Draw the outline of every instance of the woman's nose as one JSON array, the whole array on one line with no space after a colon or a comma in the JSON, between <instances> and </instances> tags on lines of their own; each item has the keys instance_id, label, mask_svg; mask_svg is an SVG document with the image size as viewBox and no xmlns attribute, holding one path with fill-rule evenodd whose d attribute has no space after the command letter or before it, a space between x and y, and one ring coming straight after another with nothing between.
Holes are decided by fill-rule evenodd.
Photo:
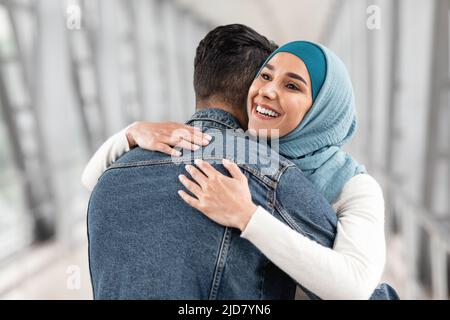
<instances>
[{"instance_id":1,"label":"woman's nose","mask_svg":"<svg viewBox=\"0 0 450 320\"><path fill-rule=\"evenodd\" d=\"M259 94L263 96L268 99L273 100L275 99L277 95L276 88L275 88L273 83L267 83L266 85L260 88L260 90Z\"/></svg>"}]
</instances>

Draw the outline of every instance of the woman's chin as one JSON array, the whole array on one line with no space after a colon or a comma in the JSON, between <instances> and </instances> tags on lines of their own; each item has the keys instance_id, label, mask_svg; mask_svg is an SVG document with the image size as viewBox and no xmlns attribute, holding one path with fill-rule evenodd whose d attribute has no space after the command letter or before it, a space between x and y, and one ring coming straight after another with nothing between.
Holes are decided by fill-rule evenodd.
<instances>
[{"instance_id":1,"label":"woman's chin","mask_svg":"<svg viewBox=\"0 0 450 320\"><path fill-rule=\"evenodd\" d=\"M279 131L280 129L280 121L267 120L263 120L252 118L250 118L249 121L248 129L259 131Z\"/></svg>"},{"instance_id":2,"label":"woman's chin","mask_svg":"<svg viewBox=\"0 0 450 320\"><path fill-rule=\"evenodd\" d=\"M253 125L249 124L248 131L249 134L253 136L264 137L265 137L269 138L278 136L279 130L276 128L270 128L263 126Z\"/></svg>"}]
</instances>

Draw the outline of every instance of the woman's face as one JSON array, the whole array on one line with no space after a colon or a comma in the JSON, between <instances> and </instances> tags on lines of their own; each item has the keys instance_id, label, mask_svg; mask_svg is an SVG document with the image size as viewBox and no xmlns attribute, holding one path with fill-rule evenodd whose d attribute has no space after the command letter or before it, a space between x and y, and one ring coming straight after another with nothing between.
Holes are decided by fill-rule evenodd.
<instances>
[{"instance_id":1,"label":"woman's face","mask_svg":"<svg viewBox=\"0 0 450 320\"><path fill-rule=\"evenodd\" d=\"M280 137L286 135L297 127L304 117L312 105L312 94L311 83L308 71L303 61L294 55L289 53L281 52L275 55L266 65L252 84L249 90L247 104L247 108L249 119L248 129L256 130L258 135L266 135L271 136L270 129L278 129ZM268 129L267 134L258 131L262 129Z\"/></svg>"}]
</instances>

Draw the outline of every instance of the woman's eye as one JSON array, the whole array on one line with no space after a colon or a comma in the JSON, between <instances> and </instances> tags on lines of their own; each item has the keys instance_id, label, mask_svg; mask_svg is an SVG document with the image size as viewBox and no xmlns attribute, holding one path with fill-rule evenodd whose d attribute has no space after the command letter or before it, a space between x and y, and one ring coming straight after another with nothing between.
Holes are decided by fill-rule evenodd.
<instances>
[{"instance_id":1,"label":"woman's eye","mask_svg":"<svg viewBox=\"0 0 450 320\"><path fill-rule=\"evenodd\" d=\"M270 80L270 76L266 74L261 74L262 79L266 80Z\"/></svg>"},{"instance_id":2,"label":"woman's eye","mask_svg":"<svg viewBox=\"0 0 450 320\"><path fill-rule=\"evenodd\" d=\"M286 87L289 89L295 90L299 91L299 89L296 85L292 84L288 84Z\"/></svg>"}]
</instances>

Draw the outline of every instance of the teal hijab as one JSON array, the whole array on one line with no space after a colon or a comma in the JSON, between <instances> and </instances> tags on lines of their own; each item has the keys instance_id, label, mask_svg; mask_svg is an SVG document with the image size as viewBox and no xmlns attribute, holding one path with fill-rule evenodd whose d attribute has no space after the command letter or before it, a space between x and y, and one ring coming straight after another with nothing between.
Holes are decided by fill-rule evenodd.
<instances>
[{"instance_id":1,"label":"teal hijab","mask_svg":"<svg viewBox=\"0 0 450 320\"><path fill-rule=\"evenodd\" d=\"M286 52L295 55L305 63L311 79L313 102L312 106L296 129L279 139L279 153L293 162L303 171L305 175L331 203L335 201L342 190L345 183L354 176L366 172L365 166L359 164L347 153L340 148L350 140L356 131L357 123L354 94L350 78L344 64L332 51L321 45L305 41L294 41L286 44L277 49L266 61L260 70L279 52Z\"/></svg>"}]
</instances>

